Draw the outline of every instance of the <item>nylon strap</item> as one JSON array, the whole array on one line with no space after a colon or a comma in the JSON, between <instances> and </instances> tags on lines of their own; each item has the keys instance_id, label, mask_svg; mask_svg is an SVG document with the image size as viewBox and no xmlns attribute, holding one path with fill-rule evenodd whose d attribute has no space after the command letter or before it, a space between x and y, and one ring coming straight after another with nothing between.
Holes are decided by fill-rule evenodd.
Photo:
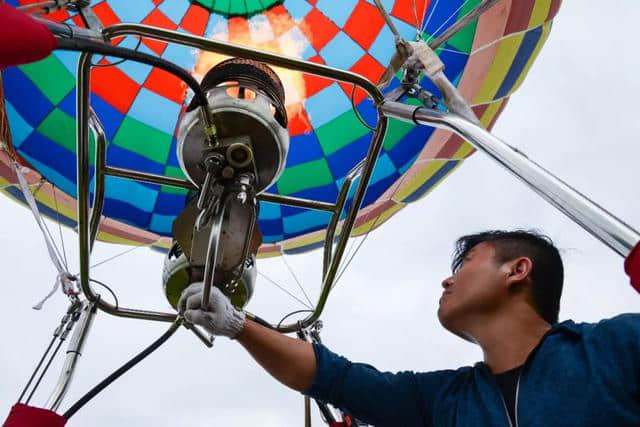
<instances>
[{"instance_id":1,"label":"nylon strap","mask_svg":"<svg viewBox=\"0 0 640 427\"><path fill-rule=\"evenodd\" d=\"M59 254L56 246L46 228L34 197L30 190L28 183L23 173L22 167L14 160L12 163L12 167L16 175L21 190L28 205L32 212L36 222L42 233L51 260L58 272L53 288L40 302L33 306L33 309L40 310L45 302L61 287L66 295L74 294L74 286L75 276L68 272Z\"/></svg>"}]
</instances>

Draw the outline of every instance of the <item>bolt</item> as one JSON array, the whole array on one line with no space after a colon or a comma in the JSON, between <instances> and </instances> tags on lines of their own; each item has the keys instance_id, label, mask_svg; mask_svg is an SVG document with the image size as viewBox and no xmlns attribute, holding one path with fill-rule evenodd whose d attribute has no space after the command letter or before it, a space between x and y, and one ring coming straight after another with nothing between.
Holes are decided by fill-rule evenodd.
<instances>
[{"instance_id":1,"label":"bolt","mask_svg":"<svg viewBox=\"0 0 640 427\"><path fill-rule=\"evenodd\" d=\"M223 167L222 174L223 178L229 179L233 177L235 172L235 171L232 167L228 166L227 165L224 169Z\"/></svg>"}]
</instances>

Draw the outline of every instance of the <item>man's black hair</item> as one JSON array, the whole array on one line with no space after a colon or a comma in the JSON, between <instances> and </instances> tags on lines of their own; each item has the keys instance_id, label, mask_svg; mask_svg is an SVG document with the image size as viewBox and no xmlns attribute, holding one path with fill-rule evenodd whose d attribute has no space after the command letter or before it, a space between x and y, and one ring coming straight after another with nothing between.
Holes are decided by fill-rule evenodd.
<instances>
[{"instance_id":1,"label":"man's black hair","mask_svg":"<svg viewBox=\"0 0 640 427\"><path fill-rule=\"evenodd\" d=\"M501 263L506 262L522 256L530 258L532 262L532 270L530 276L532 280L532 294L536 310L542 318L551 324L557 323L558 319L564 272L562 260L558 250L549 237L532 230L518 230L512 231L492 230L460 237L456 243L452 263L452 271L457 272L468 252L477 245L484 242L490 243L494 247L496 262Z\"/></svg>"}]
</instances>

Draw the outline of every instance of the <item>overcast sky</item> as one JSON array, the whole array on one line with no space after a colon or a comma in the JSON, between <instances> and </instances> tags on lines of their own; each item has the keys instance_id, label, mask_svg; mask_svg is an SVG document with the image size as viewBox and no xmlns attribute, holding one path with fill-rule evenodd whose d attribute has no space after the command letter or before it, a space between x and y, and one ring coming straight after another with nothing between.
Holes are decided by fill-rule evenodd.
<instances>
[{"instance_id":1,"label":"overcast sky","mask_svg":"<svg viewBox=\"0 0 640 427\"><path fill-rule=\"evenodd\" d=\"M457 236L492 228L537 228L553 238L562 251L567 275L560 319L594 321L624 312L638 311L640 300L622 270L623 259L591 237L480 152L469 159L426 198L406 208L368 237L331 296L323 317L323 339L330 348L354 360L370 363L382 370L428 370L455 368L481 360L479 349L444 331L435 318L441 280L449 274L450 255ZM493 132L633 226L640 227L640 198L637 194L640 122L636 103L640 90L635 29L640 5L632 0L608 2L606 7L596 0L573 0L563 4L546 45L520 90L514 95ZM260 369L238 344L220 338L213 349L206 349L189 331L181 330L163 347L107 389L75 416L69 425L116 426L290 426L303 424L302 396L281 386ZM7 412L18 396L66 307L65 298L56 294L39 313L30 307L48 292L56 276L35 223L27 210L4 198L0 200L2 216L1 255L3 284L0 288L2 339L0 358L3 374L0 383L0 412ZM99 313L63 409L166 330L167 324L115 318ZM93 276L114 286L122 305L167 310L160 284L162 256L142 248L95 269ZM273 322L302 305L262 279L248 308ZM318 296L321 252L287 258L313 300ZM299 296L303 297L281 259L259 261L258 269ZM57 364L31 403L43 405L59 372ZM67 230L63 231L71 265L77 266L76 235ZM94 251L95 262L124 250L120 246L102 244ZM314 425L321 425L314 408Z\"/></svg>"}]
</instances>

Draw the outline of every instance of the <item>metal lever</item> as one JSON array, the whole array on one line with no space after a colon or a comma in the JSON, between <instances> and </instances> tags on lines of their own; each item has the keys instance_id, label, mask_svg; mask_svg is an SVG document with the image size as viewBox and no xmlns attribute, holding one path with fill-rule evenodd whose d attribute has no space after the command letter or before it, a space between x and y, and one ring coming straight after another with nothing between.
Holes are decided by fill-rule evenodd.
<instances>
[{"instance_id":1,"label":"metal lever","mask_svg":"<svg viewBox=\"0 0 640 427\"><path fill-rule=\"evenodd\" d=\"M213 224L211 228L207 253L204 276L204 283L202 300L201 304L202 310L209 310L209 299L215 271L219 256L219 244L222 232L222 224L229 198L227 197L218 205L218 209L213 218Z\"/></svg>"}]
</instances>

